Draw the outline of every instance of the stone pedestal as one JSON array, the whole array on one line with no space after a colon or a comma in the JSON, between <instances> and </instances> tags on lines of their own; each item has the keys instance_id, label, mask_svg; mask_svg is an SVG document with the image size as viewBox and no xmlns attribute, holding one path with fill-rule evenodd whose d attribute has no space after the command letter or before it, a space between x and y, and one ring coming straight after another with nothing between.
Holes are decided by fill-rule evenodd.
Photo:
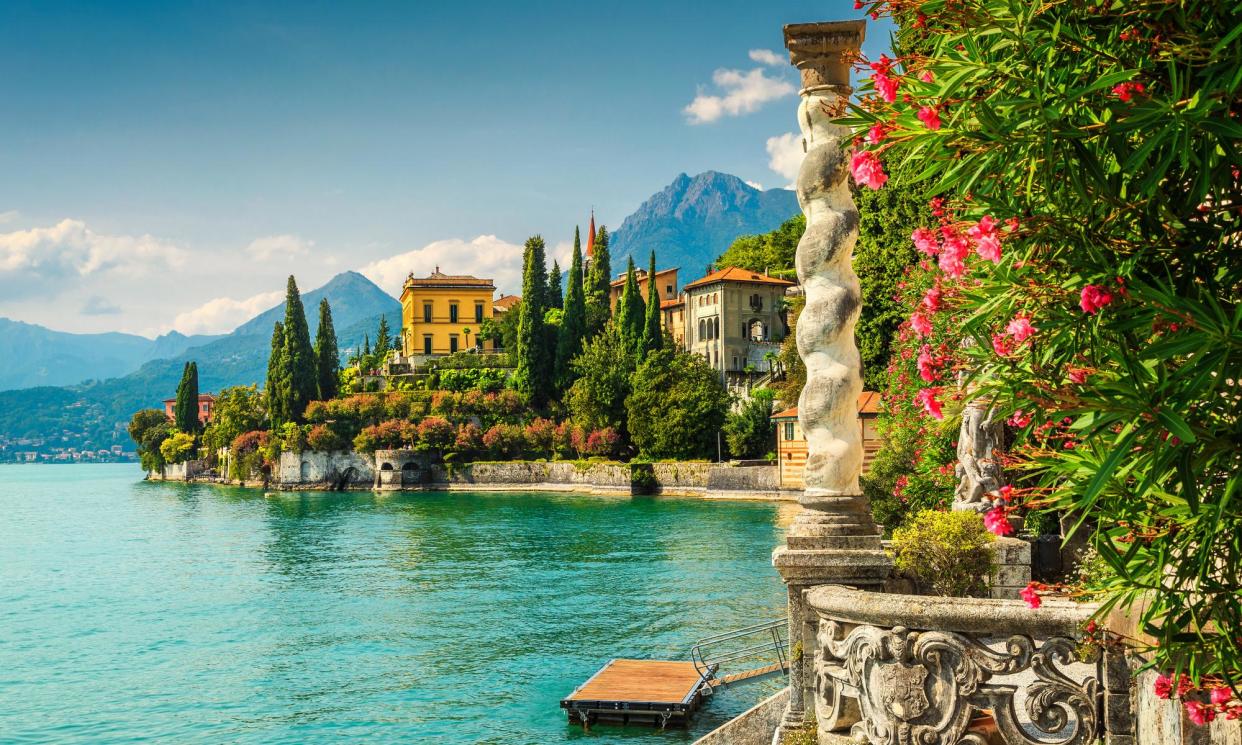
<instances>
[{"instance_id":1,"label":"stone pedestal","mask_svg":"<svg viewBox=\"0 0 1242 745\"><path fill-rule=\"evenodd\" d=\"M807 381L799 402L800 422L809 447L800 510L790 527L786 544L775 549L772 562L788 586L791 646L798 651L790 672L791 699L783 725L796 726L803 724L815 626L807 626L803 592L820 583L879 588L891 572L891 560L882 549L879 532L859 485L863 453L856 406L862 386L854 329L861 307L861 290L851 262L858 231L858 214L848 188L849 132L833 121L843 113L850 93L849 68L861 45L865 28L863 20L789 25L784 32L792 63L799 69L803 85L798 115L806 156L797 179L797 197L807 217L807 227L797 249L796 266L807 302L797 325L797 347L807 369Z\"/></svg>"}]
</instances>

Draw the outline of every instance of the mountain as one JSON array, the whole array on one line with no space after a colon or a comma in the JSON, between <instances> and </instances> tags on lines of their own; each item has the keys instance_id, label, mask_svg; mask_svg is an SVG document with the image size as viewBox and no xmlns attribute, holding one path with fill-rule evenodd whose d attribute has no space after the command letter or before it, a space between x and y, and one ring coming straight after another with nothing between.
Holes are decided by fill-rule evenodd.
<instances>
[{"instance_id":1,"label":"mountain","mask_svg":"<svg viewBox=\"0 0 1242 745\"><path fill-rule=\"evenodd\" d=\"M178 355L189 347L209 342L217 336L186 336L174 331L152 340L141 336L119 333L79 334L52 330L38 325L0 318L0 390L42 386L56 386L80 383L87 378L104 379L124 375L136 370L146 361Z\"/></svg>"},{"instance_id":2,"label":"mountain","mask_svg":"<svg viewBox=\"0 0 1242 745\"><path fill-rule=\"evenodd\" d=\"M613 232L610 243L613 273L623 272L627 256L632 256L638 267L647 266L649 251L655 249L659 268L679 266L682 284L703 275L708 265L714 262L738 236L768 232L800 211L795 192L783 189L758 190L735 176L708 170L692 178L682 173L661 191L648 199Z\"/></svg>"},{"instance_id":3,"label":"mountain","mask_svg":"<svg viewBox=\"0 0 1242 745\"><path fill-rule=\"evenodd\" d=\"M284 316L283 302L238 327L232 333L182 350L171 357L149 361L129 374L101 381L91 370L94 381L66 388L46 387L0 392L0 440L61 438L65 446L96 449L118 444L133 448L124 428L133 412L142 408L162 406L162 400L173 396L186 361L197 361L202 392L214 392L231 385L264 384L273 323ZM381 315L387 316L390 328L400 329L400 303L357 272L345 272L334 277L326 285L301 295L313 338L317 328L319 299L328 297L341 351L361 345L364 333L373 336Z\"/></svg>"}]
</instances>

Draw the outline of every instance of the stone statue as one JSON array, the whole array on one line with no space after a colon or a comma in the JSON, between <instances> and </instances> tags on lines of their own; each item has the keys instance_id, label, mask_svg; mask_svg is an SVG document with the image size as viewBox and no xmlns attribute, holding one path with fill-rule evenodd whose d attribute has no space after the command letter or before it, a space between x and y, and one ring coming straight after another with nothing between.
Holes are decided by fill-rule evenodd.
<instances>
[{"instance_id":1,"label":"stone statue","mask_svg":"<svg viewBox=\"0 0 1242 745\"><path fill-rule=\"evenodd\" d=\"M989 403L976 401L966 406L963 411L957 447L957 465L954 472L958 480L952 510L971 510L982 513L992 509L996 500L990 495L1004 486L1004 475L996 454L1004 448L1004 433L1003 424L995 419L993 410Z\"/></svg>"}]
</instances>

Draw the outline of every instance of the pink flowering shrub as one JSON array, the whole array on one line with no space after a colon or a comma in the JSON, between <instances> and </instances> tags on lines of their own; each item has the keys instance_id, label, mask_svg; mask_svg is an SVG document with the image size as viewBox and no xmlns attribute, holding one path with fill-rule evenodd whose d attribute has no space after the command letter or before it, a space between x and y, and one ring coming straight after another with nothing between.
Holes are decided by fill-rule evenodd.
<instances>
[{"instance_id":1,"label":"pink flowering shrub","mask_svg":"<svg viewBox=\"0 0 1242 745\"><path fill-rule=\"evenodd\" d=\"M900 47L919 51L866 64L871 74L847 123L855 132L851 165L858 183L881 190L889 176L920 178L943 197L932 207L939 224L925 224L911 239L934 266L938 310L910 302L909 335L970 377L970 385L953 391L928 357L895 406L911 406L932 427L953 396L975 396L994 403L1015 431L1005 468L1018 486L990 526L1004 531L1002 517L1021 507L1087 516L1081 526L1108 569L1087 588L1110 608L1133 608L1153 644L1133 642L1161 668L1202 680L1242 680L1242 589L1242 482L1236 477L1242 460L1237 384L1242 378L1242 225L1242 165L1239 161L1242 44L1238 44L1236 8L1211 2L1035 5L1016 23L1012 4L997 0L925 3L908 1L863 3L866 12L894 17ZM1187 714L1200 724L1230 712L1204 693L1186 700ZM938 352L936 332L953 328L944 352ZM952 111L934 127L930 112ZM1052 589L1030 589L1030 604ZM883 139L865 137L879 124Z\"/></svg>"}]
</instances>

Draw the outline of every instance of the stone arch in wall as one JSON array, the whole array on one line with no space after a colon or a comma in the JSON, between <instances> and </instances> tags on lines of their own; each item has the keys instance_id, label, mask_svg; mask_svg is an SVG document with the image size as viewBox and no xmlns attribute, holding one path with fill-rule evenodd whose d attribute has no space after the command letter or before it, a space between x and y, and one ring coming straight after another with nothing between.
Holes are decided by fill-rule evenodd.
<instances>
[{"instance_id":1,"label":"stone arch in wall","mask_svg":"<svg viewBox=\"0 0 1242 745\"><path fill-rule=\"evenodd\" d=\"M305 482L310 481L311 471L311 465L309 461L303 460L300 465L300 481Z\"/></svg>"}]
</instances>

